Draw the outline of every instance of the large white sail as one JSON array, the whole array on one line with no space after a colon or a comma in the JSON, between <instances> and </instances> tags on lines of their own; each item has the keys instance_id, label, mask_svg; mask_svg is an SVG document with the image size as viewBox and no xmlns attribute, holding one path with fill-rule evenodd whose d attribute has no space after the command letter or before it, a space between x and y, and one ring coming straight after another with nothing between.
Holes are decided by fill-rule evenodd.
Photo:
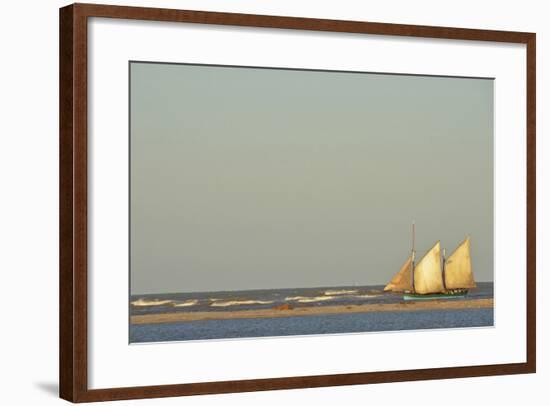
<instances>
[{"instance_id":1,"label":"large white sail","mask_svg":"<svg viewBox=\"0 0 550 406\"><path fill-rule=\"evenodd\" d=\"M412 290L412 256L409 256L401 268L399 272L394 275L394 276L384 289L384 291L403 292Z\"/></svg>"},{"instance_id":2,"label":"large white sail","mask_svg":"<svg viewBox=\"0 0 550 406\"><path fill-rule=\"evenodd\" d=\"M468 236L449 257L445 262L445 287L448 289L475 288L476 284L474 280L472 269L470 251L470 239Z\"/></svg>"},{"instance_id":3,"label":"large white sail","mask_svg":"<svg viewBox=\"0 0 550 406\"><path fill-rule=\"evenodd\" d=\"M444 291L442 272L441 267L440 242L438 241L424 256L414 268L414 289L416 293L422 294L439 293Z\"/></svg>"}]
</instances>

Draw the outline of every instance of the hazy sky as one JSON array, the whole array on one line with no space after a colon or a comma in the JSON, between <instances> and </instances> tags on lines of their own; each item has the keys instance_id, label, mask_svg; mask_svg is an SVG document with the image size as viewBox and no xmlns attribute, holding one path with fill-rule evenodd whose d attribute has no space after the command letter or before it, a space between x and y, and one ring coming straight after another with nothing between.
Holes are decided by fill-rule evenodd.
<instances>
[{"instance_id":1,"label":"hazy sky","mask_svg":"<svg viewBox=\"0 0 550 406\"><path fill-rule=\"evenodd\" d=\"M472 239L473 270L477 281L493 280L493 80L413 76L161 64L131 63L131 252L131 293L185 292L269 288L386 284L411 252L411 221L416 220L418 257L440 239L449 254L469 233Z\"/></svg>"}]
</instances>

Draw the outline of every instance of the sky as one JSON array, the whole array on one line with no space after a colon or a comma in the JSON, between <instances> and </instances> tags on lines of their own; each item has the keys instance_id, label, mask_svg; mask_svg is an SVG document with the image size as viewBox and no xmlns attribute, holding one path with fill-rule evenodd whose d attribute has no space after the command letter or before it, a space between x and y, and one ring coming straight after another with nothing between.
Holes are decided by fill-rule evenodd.
<instances>
[{"instance_id":1,"label":"sky","mask_svg":"<svg viewBox=\"0 0 550 406\"><path fill-rule=\"evenodd\" d=\"M468 234L471 238L473 270L476 281L493 281L493 79L485 79L256 68L130 62L130 274L131 294L386 284L399 269L411 251L411 223L415 220L417 259L439 239L449 255Z\"/></svg>"}]
</instances>

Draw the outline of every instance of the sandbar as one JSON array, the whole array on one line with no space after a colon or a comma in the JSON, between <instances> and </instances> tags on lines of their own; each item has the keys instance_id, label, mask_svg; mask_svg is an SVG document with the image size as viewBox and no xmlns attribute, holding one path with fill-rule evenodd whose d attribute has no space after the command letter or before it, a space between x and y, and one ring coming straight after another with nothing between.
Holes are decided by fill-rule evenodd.
<instances>
[{"instance_id":1,"label":"sandbar","mask_svg":"<svg viewBox=\"0 0 550 406\"><path fill-rule=\"evenodd\" d=\"M279 309L273 308L267 309L247 310L182 312L138 315L130 316L131 324L171 323L204 320L217 320L263 318L292 317L314 315L372 312L397 312L410 311L489 308L493 307L493 299L475 299L469 300L448 299L444 300L414 301L394 303L377 303L353 305L316 306L298 307L287 309Z\"/></svg>"}]
</instances>

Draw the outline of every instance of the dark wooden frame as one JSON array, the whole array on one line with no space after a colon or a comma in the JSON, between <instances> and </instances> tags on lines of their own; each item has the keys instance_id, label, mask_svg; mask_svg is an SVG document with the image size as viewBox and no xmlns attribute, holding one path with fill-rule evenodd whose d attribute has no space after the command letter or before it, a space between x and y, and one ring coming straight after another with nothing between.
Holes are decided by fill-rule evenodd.
<instances>
[{"instance_id":1,"label":"dark wooden frame","mask_svg":"<svg viewBox=\"0 0 550 406\"><path fill-rule=\"evenodd\" d=\"M116 6L84 4L74 4L60 9L60 297L60 397L73 402L99 401L253 391L375 383L530 373L536 372L536 171L535 167L536 119L536 37L534 33L497 31L303 18ZM87 310L87 35L88 17L96 17L276 28L464 40L487 41L526 44L527 50L527 164L526 168L527 190L527 293L526 363L521 363L393 371L260 379L249 380L101 389L89 389L87 382Z\"/></svg>"}]
</instances>

